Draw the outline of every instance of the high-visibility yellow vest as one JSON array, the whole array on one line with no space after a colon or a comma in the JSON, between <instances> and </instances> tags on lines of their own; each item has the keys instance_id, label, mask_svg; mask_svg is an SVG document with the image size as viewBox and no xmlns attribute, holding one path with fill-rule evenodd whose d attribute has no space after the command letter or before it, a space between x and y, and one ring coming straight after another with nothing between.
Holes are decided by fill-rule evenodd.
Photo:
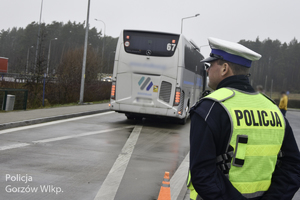
<instances>
[{"instance_id":1,"label":"high-visibility yellow vest","mask_svg":"<svg viewBox=\"0 0 300 200\"><path fill-rule=\"evenodd\" d=\"M234 151L233 157L231 161L231 167L229 171L229 179L233 186L247 198L252 198L263 195L265 191L267 191L271 183L272 174L275 168L279 152L283 141L285 128L285 121L278 107L260 93L247 93L228 88L222 88L205 97L220 103L226 110L230 118L232 130L230 140L227 149L227 151L230 144L233 147Z\"/></svg>"},{"instance_id":2,"label":"high-visibility yellow vest","mask_svg":"<svg viewBox=\"0 0 300 200\"><path fill-rule=\"evenodd\" d=\"M190 191L190 200L199 200L201 199L199 195L198 195L191 182L191 174L189 170L189 172L187 182L187 186Z\"/></svg>"}]
</instances>

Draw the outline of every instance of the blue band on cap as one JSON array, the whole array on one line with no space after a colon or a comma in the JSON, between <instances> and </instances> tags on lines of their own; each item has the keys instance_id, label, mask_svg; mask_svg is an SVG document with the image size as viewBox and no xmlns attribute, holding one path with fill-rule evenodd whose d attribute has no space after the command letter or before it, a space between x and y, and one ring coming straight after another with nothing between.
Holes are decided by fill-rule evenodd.
<instances>
[{"instance_id":1,"label":"blue band on cap","mask_svg":"<svg viewBox=\"0 0 300 200\"><path fill-rule=\"evenodd\" d=\"M251 66L252 61L240 56L234 55L226 52L222 50L216 49L212 49L212 53L218 55L222 56L224 60L234 63L250 68Z\"/></svg>"}]
</instances>

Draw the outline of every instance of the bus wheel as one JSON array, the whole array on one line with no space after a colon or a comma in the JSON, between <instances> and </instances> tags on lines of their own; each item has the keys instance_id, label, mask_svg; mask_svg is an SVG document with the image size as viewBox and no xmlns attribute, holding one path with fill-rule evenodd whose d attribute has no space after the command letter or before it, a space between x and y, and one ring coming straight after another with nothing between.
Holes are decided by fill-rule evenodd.
<instances>
[{"instance_id":1,"label":"bus wheel","mask_svg":"<svg viewBox=\"0 0 300 200\"><path fill-rule=\"evenodd\" d=\"M182 118L184 119L179 119L178 122L179 124L184 125L185 125L187 121L187 117Z\"/></svg>"},{"instance_id":2,"label":"bus wheel","mask_svg":"<svg viewBox=\"0 0 300 200\"><path fill-rule=\"evenodd\" d=\"M127 119L131 120L135 120L133 119L138 120L142 120L143 118L144 117L132 114L125 114L127 118Z\"/></svg>"},{"instance_id":3,"label":"bus wheel","mask_svg":"<svg viewBox=\"0 0 300 200\"><path fill-rule=\"evenodd\" d=\"M134 120L134 116L129 114L125 114L128 120Z\"/></svg>"}]
</instances>

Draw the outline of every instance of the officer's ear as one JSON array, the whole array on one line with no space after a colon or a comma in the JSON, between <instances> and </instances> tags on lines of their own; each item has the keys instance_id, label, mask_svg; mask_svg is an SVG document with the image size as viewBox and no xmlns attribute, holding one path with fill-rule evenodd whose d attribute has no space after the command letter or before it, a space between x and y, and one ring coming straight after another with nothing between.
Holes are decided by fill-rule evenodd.
<instances>
[{"instance_id":1,"label":"officer's ear","mask_svg":"<svg viewBox=\"0 0 300 200\"><path fill-rule=\"evenodd\" d=\"M226 77L234 75L233 72L228 63L224 62L226 63L223 63L222 68L221 67L222 70L222 74L221 72L222 76Z\"/></svg>"}]
</instances>

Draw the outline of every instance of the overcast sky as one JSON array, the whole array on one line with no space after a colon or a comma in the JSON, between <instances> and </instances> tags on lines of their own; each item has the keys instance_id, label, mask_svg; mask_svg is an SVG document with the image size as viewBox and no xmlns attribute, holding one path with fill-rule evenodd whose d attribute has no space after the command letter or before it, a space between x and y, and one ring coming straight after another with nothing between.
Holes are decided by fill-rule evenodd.
<instances>
[{"instance_id":1,"label":"overcast sky","mask_svg":"<svg viewBox=\"0 0 300 200\"><path fill-rule=\"evenodd\" d=\"M277 39L283 42L289 43L293 38L300 39L300 1L296 0L186 0L90 0L90 23L91 27L95 27L99 30L104 30L104 24L93 19L97 18L105 22L106 26L105 34L114 37L118 37L122 29L136 29L176 33L181 33L181 19L187 17L200 13L198 17L183 20L183 33L189 40L192 39L199 46L205 46L200 48L206 58L211 50L208 46L207 37L214 37L235 42L244 39L254 41L258 36L261 41L268 38L273 40ZM41 5L42 0L0 0L1 4L0 21L0 30L6 30L13 27L25 27L33 21L38 22L40 17ZM42 22L49 24L54 21L66 23L69 21L74 22L84 22L87 17L88 0L43 0L42 15Z\"/></svg>"}]
</instances>

